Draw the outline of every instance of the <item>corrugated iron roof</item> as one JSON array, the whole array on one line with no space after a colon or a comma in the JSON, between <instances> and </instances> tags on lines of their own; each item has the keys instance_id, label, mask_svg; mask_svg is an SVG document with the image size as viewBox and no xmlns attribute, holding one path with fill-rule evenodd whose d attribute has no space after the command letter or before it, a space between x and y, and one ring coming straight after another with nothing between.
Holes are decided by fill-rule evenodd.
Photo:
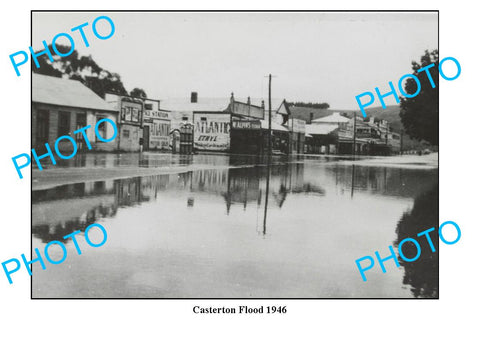
<instances>
[{"instance_id":1,"label":"corrugated iron roof","mask_svg":"<svg viewBox=\"0 0 480 340\"><path fill-rule=\"evenodd\" d=\"M338 126L330 124L307 124L306 127L306 134L313 135L326 135L338 129Z\"/></svg>"},{"instance_id":2,"label":"corrugated iron roof","mask_svg":"<svg viewBox=\"0 0 480 340\"><path fill-rule=\"evenodd\" d=\"M316 119L312 121L313 124L318 123L344 123L349 122L350 119L343 116L341 116L339 112L335 112L331 114L331 115Z\"/></svg>"},{"instance_id":3,"label":"corrugated iron roof","mask_svg":"<svg viewBox=\"0 0 480 340\"><path fill-rule=\"evenodd\" d=\"M75 80L54 77L33 73L32 74L32 102L63 106L93 109L99 111L114 111L112 106L79 81Z\"/></svg>"},{"instance_id":4,"label":"corrugated iron roof","mask_svg":"<svg viewBox=\"0 0 480 340\"><path fill-rule=\"evenodd\" d=\"M288 128L273 121L272 120L271 125L272 130L281 131L289 131ZM269 124L268 120L260 120L261 124L261 128L264 129L268 130L268 126Z\"/></svg>"}]
</instances>

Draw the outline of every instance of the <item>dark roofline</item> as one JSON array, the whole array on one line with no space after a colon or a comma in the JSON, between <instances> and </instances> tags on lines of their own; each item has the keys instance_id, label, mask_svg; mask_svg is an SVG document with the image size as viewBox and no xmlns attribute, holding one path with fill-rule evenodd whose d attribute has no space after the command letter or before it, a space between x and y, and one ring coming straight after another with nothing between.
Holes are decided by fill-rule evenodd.
<instances>
[{"instance_id":1,"label":"dark roofline","mask_svg":"<svg viewBox=\"0 0 480 340\"><path fill-rule=\"evenodd\" d=\"M205 114L203 113L219 114L233 114L229 111L194 111L196 110L192 111L193 113L193 114L197 113L201 113Z\"/></svg>"},{"instance_id":2,"label":"dark roofline","mask_svg":"<svg viewBox=\"0 0 480 340\"><path fill-rule=\"evenodd\" d=\"M234 99L234 103L238 103L253 107L259 108L260 109L264 109L264 107L251 104L245 103L246 102L242 102L235 100Z\"/></svg>"},{"instance_id":3,"label":"dark roofline","mask_svg":"<svg viewBox=\"0 0 480 340\"><path fill-rule=\"evenodd\" d=\"M125 95L112 92L106 91L105 94L110 94L124 97L128 97L133 99L137 99L148 100L155 101L159 103L162 101L159 99L146 98L140 97L134 97L129 95Z\"/></svg>"},{"instance_id":4,"label":"dark roofline","mask_svg":"<svg viewBox=\"0 0 480 340\"><path fill-rule=\"evenodd\" d=\"M285 104L285 107L289 116L292 116L289 106L289 105L285 98L284 98L282 102L282 103L279 108L280 108L282 104ZM278 109L277 110L278 112Z\"/></svg>"}]
</instances>

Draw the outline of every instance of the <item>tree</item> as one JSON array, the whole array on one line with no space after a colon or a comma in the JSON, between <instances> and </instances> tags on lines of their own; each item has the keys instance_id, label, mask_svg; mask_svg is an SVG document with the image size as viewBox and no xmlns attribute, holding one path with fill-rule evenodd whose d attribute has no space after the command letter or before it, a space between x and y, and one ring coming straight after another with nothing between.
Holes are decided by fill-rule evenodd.
<instances>
[{"instance_id":1,"label":"tree","mask_svg":"<svg viewBox=\"0 0 480 340\"><path fill-rule=\"evenodd\" d=\"M417 238L422 251L420 258L413 262L409 262L400 257L399 260L400 265L404 267L404 273L403 284L412 286L410 289L415 297L438 298L439 284L439 241L438 230L431 232L431 240L436 251L431 253L429 243L426 237ZM439 213L438 206L439 194L438 185L416 197L412 209L405 212L398 222L396 230L397 238L394 242L394 246L398 247L401 241L419 233L430 227L439 225ZM406 242L402 249L404 255L408 258L414 258L417 253L416 246L411 242Z\"/></svg>"},{"instance_id":2,"label":"tree","mask_svg":"<svg viewBox=\"0 0 480 340\"><path fill-rule=\"evenodd\" d=\"M293 104L294 106L305 107L320 109L327 109L330 107L328 103L317 103L307 102L309 103L303 102L294 102Z\"/></svg>"},{"instance_id":3,"label":"tree","mask_svg":"<svg viewBox=\"0 0 480 340\"><path fill-rule=\"evenodd\" d=\"M40 68L38 68L32 61L32 72L56 77L60 77L67 75L69 79L78 80L88 87L98 95L104 98L106 92L114 93L124 95L128 94L122 82L119 74L110 72L102 68L95 62L91 56L80 56L75 49L71 54L65 57L60 57L57 55L52 55L54 60L53 62L44 54L37 58ZM59 52L66 55L72 47L61 45L56 45ZM53 51L51 44L48 47L50 51Z\"/></svg>"},{"instance_id":4,"label":"tree","mask_svg":"<svg viewBox=\"0 0 480 340\"><path fill-rule=\"evenodd\" d=\"M139 88L135 88L131 91L130 92L130 96L134 97L143 98L147 98L147 94L146 93L143 89Z\"/></svg>"},{"instance_id":5,"label":"tree","mask_svg":"<svg viewBox=\"0 0 480 340\"><path fill-rule=\"evenodd\" d=\"M400 97L400 104L401 109L400 116L405 132L411 137L419 141L424 140L433 145L438 145L439 133L439 75L438 70L439 58L438 49L431 52L426 50L419 63L412 61L413 75L417 76L421 85L421 89L418 95L412 98ZM417 85L414 79L410 77L405 81L405 93L410 95L416 93L417 89ZM435 66L428 69L431 75L435 88L432 87L426 71L418 72L418 70L433 63Z\"/></svg>"}]
</instances>

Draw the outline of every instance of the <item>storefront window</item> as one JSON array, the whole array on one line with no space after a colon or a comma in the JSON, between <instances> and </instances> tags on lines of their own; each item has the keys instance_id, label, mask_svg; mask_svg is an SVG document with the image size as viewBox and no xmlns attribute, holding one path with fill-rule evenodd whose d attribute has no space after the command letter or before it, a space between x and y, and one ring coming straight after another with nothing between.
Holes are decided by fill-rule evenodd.
<instances>
[{"instance_id":1,"label":"storefront window","mask_svg":"<svg viewBox=\"0 0 480 340\"><path fill-rule=\"evenodd\" d=\"M132 113L131 120L134 122L138 122L139 120L139 113L138 109L134 108L132 109Z\"/></svg>"},{"instance_id":2,"label":"storefront window","mask_svg":"<svg viewBox=\"0 0 480 340\"><path fill-rule=\"evenodd\" d=\"M132 108L130 107L126 107L125 109L124 107L125 113L125 121L131 121L132 113L131 114Z\"/></svg>"},{"instance_id":3,"label":"storefront window","mask_svg":"<svg viewBox=\"0 0 480 340\"><path fill-rule=\"evenodd\" d=\"M107 139L106 122L102 122L99 126L98 124L98 133L102 139ZM97 117L97 123L101 120L105 118L106 117ZM98 136L97 139L98 141Z\"/></svg>"},{"instance_id":4,"label":"storefront window","mask_svg":"<svg viewBox=\"0 0 480 340\"><path fill-rule=\"evenodd\" d=\"M120 119L121 117L121 122L129 123L133 123L136 125L140 124L142 120L142 108L140 103L124 102L122 104Z\"/></svg>"}]
</instances>

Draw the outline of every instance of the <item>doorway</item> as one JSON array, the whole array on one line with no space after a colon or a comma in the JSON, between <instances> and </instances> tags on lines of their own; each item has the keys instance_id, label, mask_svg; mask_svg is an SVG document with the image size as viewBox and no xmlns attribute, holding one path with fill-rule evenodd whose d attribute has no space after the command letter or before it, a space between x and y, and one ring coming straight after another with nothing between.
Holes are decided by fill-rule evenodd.
<instances>
[{"instance_id":1,"label":"doorway","mask_svg":"<svg viewBox=\"0 0 480 340\"><path fill-rule=\"evenodd\" d=\"M49 112L46 110L38 110L37 112L36 137L36 142L35 149L40 150L38 149L42 150L45 149L45 143L48 143L49 127Z\"/></svg>"},{"instance_id":2,"label":"doorway","mask_svg":"<svg viewBox=\"0 0 480 340\"><path fill-rule=\"evenodd\" d=\"M149 150L150 132L150 126L148 125L144 125L143 130L143 150L145 151Z\"/></svg>"}]
</instances>

